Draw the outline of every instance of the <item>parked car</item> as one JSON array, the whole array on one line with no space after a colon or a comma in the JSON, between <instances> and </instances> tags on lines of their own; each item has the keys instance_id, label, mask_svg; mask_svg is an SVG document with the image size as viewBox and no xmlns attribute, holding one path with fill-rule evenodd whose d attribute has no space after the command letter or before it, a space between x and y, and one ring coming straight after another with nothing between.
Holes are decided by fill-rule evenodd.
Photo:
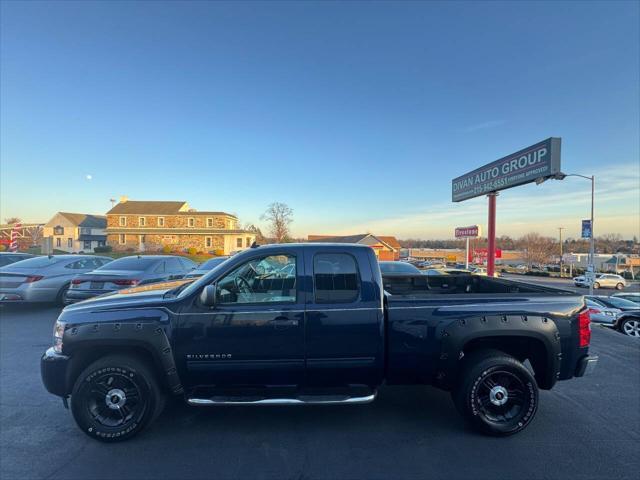
<instances>
[{"instance_id":1,"label":"parked car","mask_svg":"<svg viewBox=\"0 0 640 480\"><path fill-rule=\"evenodd\" d=\"M618 316L622 313L620 309L605 305L592 297L585 297L585 302L588 308L589 308L590 318L592 322L598 323L611 326L615 326Z\"/></svg>"},{"instance_id":2,"label":"parked car","mask_svg":"<svg viewBox=\"0 0 640 480\"><path fill-rule=\"evenodd\" d=\"M381 261L378 262L381 272L383 276L414 274L419 275L422 273L418 268L411 264L399 261Z\"/></svg>"},{"instance_id":3,"label":"parked car","mask_svg":"<svg viewBox=\"0 0 640 480\"><path fill-rule=\"evenodd\" d=\"M14 252L0 252L0 268L10 264L26 259L34 257L34 255L26 253Z\"/></svg>"},{"instance_id":4,"label":"parked car","mask_svg":"<svg viewBox=\"0 0 640 480\"><path fill-rule=\"evenodd\" d=\"M132 438L160 415L167 394L181 395L190 406L234 405L353 404L373 402L380 384L428 384L452 392L454 404L468 422L482 433L505 437L529 426L538 408L539 389L551 389L557 381L584 376L594 368L598 358L589 354L590 322L583 296L548 287L473 275L418 278L433 283L428 290L399 296L384 294L381 274L373 249L363 245L279 244L247 249L196 280L170 289L161 284L126 289L66 307L55 322L53 344L41 358L41 376L47 391L63 398L82 432L95 439L112 442Z\"/></svg>"},{"instance_id":5,"label":"parked car","mask_svg":"<svg viewBox=\"0 0 640 480\"><path fill-rule=\"evenodd\" d=\"M51 255L29 258L0 268L0 302L7 303L32 302L52 302L63 303L65 294L69 288L72 280L76 275L91 271L112 262L112 258L89 255Z\"/></svg>"},{"instance_id":6,"label":"parked car","mask_svg":"<svg viewBox=\"0 0 640 480\"><path fill-rule=\"evenodd\" d=\"M605 307L612 309L618 309L618 313L612 326L629 336L640 337L640 305L628 300L614 296L586 296L587 300L593 301Z\"/></svg>"},{"instance_id":7,"label":"parked car","mask_svg":"<svg viewBox=\"0 0 640 480\"><path fill-rule=\"evenodd\" d=\"M211 259L199 265L193 270L186 275L185 274L185 278L196 278L201 276L207 273L214 268L218 266L231 256L220 256Z\"/></svg>"},{"instance_id":8,"label":"parked car","mask_svg":"<svg viewBox=\"0 0 640 480\"><path fill-rule=\"evenodd\" d=\"M623 290L626 286L626 280L622 276L615 274L608 274L596 273L593 285L593 289L604 288L614 288L618 290ZM580 287L589 287L589 278L585 275L574 277L574 285Z\"/></svg>"},{"instance_id":9,"label":"parked car","mask_svg":"<svg viewBox=\"0 0 640 480\"><path fill-rule=\"evenodd\" d=\"M612 297L621 298L631 301L637 304L640 304L640 293L629 292L626 292L622 293L616 293L612 295Z\"/></svg>"},{"instance_id":10,"label":"parked car","mask_svg":"<svg viewBox=\"0 0 640 480\"><path fill-rule=\"evenodd\" d=\"M178 279L182 278L197 267L196 263L185 257L164 255L125 256L104 266L74 278L71 283L71 288L66 292L65 303L68 304L127 287Z\"/></svg>"}]
</instances>

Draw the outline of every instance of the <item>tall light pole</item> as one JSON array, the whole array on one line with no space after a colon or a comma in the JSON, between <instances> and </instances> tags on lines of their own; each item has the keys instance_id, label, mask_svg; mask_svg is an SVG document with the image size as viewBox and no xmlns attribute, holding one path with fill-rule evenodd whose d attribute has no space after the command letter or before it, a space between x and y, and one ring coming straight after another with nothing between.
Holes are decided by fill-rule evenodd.
<instances>
[{"instance_id":1,"label":"tall light pole","mask_svg":"<svg viewBox=\"0 0 640 480\"><path fill-rule=\"evenodd\" d=\"M562 279L563 275L563 249L562 230L566 227L558 227L559 233L560 254L560 276Z\"/></svg>"},{"instance_id":2,"label":"tall light pole","mask_svg":"<svg viewBox=\"0 0 640 480\"><path fill-rule=\"evenodd\" d=\"M591 181L591 197L590 238L589 264L588 271L590 279L589 286L589 294L593 296L593 285L595 278L595 274L594 257L595 253L594 236L594 204L595 182L595 176L586 176L579 174L570 174L558 173L554 178L561 180L569 176L580 177Z\"/></svg>"}]
</instances>

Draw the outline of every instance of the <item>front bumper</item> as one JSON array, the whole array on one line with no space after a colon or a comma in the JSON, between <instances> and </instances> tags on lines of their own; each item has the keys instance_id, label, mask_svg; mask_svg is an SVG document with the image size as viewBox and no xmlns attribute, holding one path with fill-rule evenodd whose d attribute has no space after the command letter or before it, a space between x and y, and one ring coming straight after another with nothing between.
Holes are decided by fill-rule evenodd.
<instances>
[{"instance_id":1,"label":"front bumper","mask_svg":"<svg viewBox=\"0 0 640 480\"><path fill-rule=\"evenodd\" d=\"M46 390L55 395L63 397L68 396L67 385L70 361L70 357L56 353L51 346L43 355L41 359L41 377Z\"/></svg>"},{"instance_id":2,"label":"front bumper","mask_svg":"<svg viewBox=\"0 0 640 480\"><path fill-rule=\"evenodd\" d=\"M589 375L593 372L599 359L600 358L596 355L583 356L579 361L576 368L575 377L580 377L584 376Z\"/></svg>"}]
</instances>

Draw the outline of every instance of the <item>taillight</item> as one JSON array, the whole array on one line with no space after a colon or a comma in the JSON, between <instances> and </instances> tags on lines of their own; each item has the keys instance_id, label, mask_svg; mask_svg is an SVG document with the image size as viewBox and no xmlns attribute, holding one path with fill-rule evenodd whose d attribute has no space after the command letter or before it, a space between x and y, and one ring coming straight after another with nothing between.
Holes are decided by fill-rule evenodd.
<instances>
[{"instance_id":1,"label":"taillight","mask_svg":"<svg viewBox=\"0 0 640 480\"><path fill-rule=\"evenodd\" d=\"M591 337L591 328L590 315L591 311L596 309L588 309L590 310L585 310L579 313L578 318L579 347L584 348L589 346Z\"/></svg>"},{"instance_id":2,"label":"taillight","mask_svg":"<svg viewBox=\"0 0 640 480\"><path fill-rule=\"evenodd\" d=\"M589 308L587 311L587 313L590 315L595 314L599 314L603 313L599 310L595 308Z\"/></svg>"},{"instance_id":3,"label":"taillight","mask_svg":"<svg viewBox=\"0 0 640 480\"><path fill-rule=\"evenodd\" d=\"M73 279L71 283L74 285L78 285L85 282L85 280L77 279Z\"/></svg>"},{"instance_id":4,"label":"taillight","mask_svg":"<svg viewBox=\"0 0 640 480\"><path fill-rule=\"evenodd\" d=\"M140 280L134 279L117 279L119 280L114 280L113 283L120 286L134 286L138 284Z\"/></svg>"},{"instance_id":5,"label":"taillight","mask_svg":"<svg viewBox=\"0 0 640 480\"><path fill-rule=\"evenodd\" d=\"M40 280L44 277L40 275L33 275L31 276L27 276L24 282L25 283L32 283Z\"/></svg>"}]
</instances>

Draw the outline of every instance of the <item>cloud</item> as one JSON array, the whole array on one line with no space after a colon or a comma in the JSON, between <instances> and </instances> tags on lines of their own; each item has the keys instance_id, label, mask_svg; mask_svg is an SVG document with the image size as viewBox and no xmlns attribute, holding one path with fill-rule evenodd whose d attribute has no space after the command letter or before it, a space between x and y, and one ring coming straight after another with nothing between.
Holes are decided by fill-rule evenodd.
<instances>
[{"instance_id":1,"label":"cloud","mask_svg":"<svg viewBox=\"0 0 640 480\"><path fill-rule=\"evenodd\" d=\"M562 181L547 182L541 186L529 185L505 191L498 197L497 214L497 234L518 236L531 231L537 231L545 235L556 235L559 225L567 228L566 235L579 236L580 220L588 218L590 213L590 186L588 181L569 177ZM486 230L487 206L484 196L464 202L456 203L445 201L430 205L417 211L402 213L396 216L348 225L336 230L336 234L358 233L367 231L380 234L396 235L400 238L452 238L454 226L481 224ZM632 164L607 165L596 173L595 215L594 230L597 235L608 233L619 233L629 238L640 233L640 185L637 165Z\"/></svg>"},{"instance_id":2,"label":"cloud","mask_svg":"<svg viewBox=\"0 0 640 480\"><path fill-rule=\"evenodd\" d=\"M466 133L469 133L480 130L492 128L499 126L505 123L503 120L493 120L465 127L462 131Z\"/></svg>"}]
</instances>

